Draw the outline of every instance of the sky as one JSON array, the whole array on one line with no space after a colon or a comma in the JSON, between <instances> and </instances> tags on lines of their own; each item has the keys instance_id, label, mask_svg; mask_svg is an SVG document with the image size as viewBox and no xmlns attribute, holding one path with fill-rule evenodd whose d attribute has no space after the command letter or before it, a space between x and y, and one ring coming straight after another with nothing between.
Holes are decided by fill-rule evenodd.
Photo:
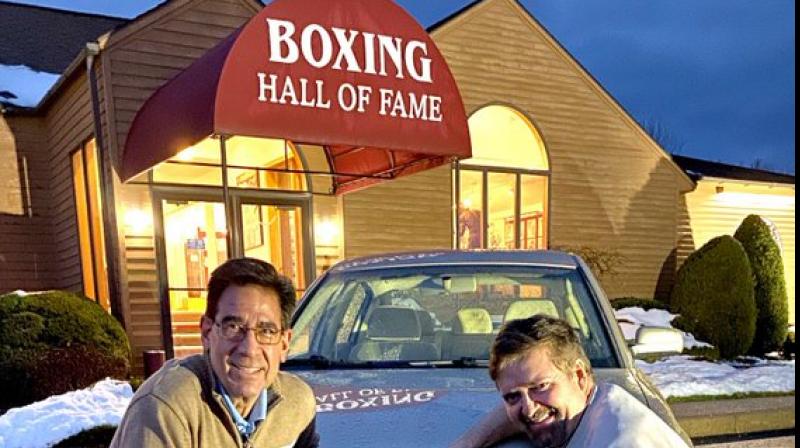
<instances>
[{"instance_id":1,"label":"sky","mask_svg":"<svg viewBox=\"0 0 800 448\"><path fill-rule=\"evenodd\" d=\"M518 0L603 86L634 118L662 136L660 142L668 151L686 156L795 174L795 0ZM158 4L160 0L13 0L17 2L131 18ZM472 0L396 0L426 26L432 24L465 6Z\"/></svg>"}]
</instances>

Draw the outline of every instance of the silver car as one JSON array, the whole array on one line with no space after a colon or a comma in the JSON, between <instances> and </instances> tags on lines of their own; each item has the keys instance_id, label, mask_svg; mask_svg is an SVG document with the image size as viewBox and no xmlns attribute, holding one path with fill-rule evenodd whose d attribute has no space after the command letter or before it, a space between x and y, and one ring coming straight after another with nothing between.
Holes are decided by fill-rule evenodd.
<instances>
[{"instance_id":1,"label":"silver car","mask_svg":"<svg viewBox=\"0 0 800 448\"><path fill-rule=\"evenodd\" d=\"M665 401L644 374L637 369L607 299L585 263L575 255L552 251L442 251L393 254L342 261L320 277L307 291L293 319L294 334L285 368L303 377L314 389L317 401L317 423L324 447L445 447L501 401L487 370L490 346L501 325L506 321L543 313L566 319L577 331L598 379L621 385L657 413L690 443Z\"/></svg>"}]
</instances>

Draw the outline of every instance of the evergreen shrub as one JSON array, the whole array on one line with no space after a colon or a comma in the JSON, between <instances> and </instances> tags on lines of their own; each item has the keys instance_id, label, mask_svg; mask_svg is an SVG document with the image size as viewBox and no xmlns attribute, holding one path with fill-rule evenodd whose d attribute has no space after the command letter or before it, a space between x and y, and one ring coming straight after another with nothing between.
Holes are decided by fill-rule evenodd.
<instances>
[{"instance_id":1,"label":"evergreen shrub","mask_svg":"<svg viewBox=\"0 0 800 448\"><path fill-rule=\"evenodd\" d=\"M691 332L696 337L713 345L718 349L722 358L729 359L746 353L753 341L757 313L754 298L754 280L747 256L741 244L731 236L724 235L713 239L689 256L678 272L676 283L671 296L670 305L672 311L681 315L680 327L685 331Z\"/></svg>"},{"instance_id":2,"label":"evergreen shrub","mask_svg":"<svg viewBox=\"0 0 800 448\"><path fill-rule=\"evenodd\" d=\"M118 322L94 302L71 293L60 291L53 291L22 296L13 293L0 296L0 409L25 405L51 396L86 387L106 377L126 379L130 368L130 348L126 334Z\"/></svg>"},{"instance_id":3,"label":"evergreen shrub","mask_svg":"<svg viewBox=\"0 0 800 448\"><path fill-rule=\"evenodd\" d=\"M759 215L748 215L733 235L743 246L748 256L755 279L755 301L758 312L756 323L756 331L753 343L750 349L750 354L761 356L766 353L778 350L786 339L788 328L788 302L784 274L784 268L780 248L767 223Z\"/></svg>"}]
</instances>

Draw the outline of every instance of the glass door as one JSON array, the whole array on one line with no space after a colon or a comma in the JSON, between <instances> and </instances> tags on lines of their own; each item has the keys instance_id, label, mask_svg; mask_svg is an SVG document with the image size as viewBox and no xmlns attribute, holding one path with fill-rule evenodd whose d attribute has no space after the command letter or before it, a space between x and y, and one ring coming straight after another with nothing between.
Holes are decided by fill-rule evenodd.
<instances>
[{"instance_id":1,"label":"glass door","mask_svg":"<svg viewBox=\"0 0 800 448\"><path fill-rule=\"evenodd\" d=\"M181 357L202 351L199 327L200 318L204 314L206 305L206 289L210 273L218 266L228 259L226 221L224 203L215 201L164 199L160 200L163 230L163 258L166 262L161 270L166 276L166 288L170 335L174 357Z\"/></svg>"},{"instance_id":2,"label":"glass door","mask_svg":"<svg viewBox=\"0 0 800 448\"><path fill-rule=\"evenodd\" d=\"M256 258L269 262L281 273L291 279L300 296L305 289L308 281L306 274L307 255L304 250L312 243L308 239L308 234L304 231L306 214L302 205L298 204L277 205L254 200L242 200L239 206L239 211L241 218L241 245L244 256Z\"/></svg>"}]
</instances>

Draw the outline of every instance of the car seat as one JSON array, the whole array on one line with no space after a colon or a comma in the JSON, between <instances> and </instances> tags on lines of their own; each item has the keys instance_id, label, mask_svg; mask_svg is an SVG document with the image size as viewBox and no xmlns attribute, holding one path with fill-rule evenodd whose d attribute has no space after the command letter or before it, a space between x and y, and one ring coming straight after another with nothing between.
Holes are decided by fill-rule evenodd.
<instances>
[{"instance_id":1,"label":"car seat","mask_svg":"<svg viewBox=\"0 0 800 448\"><path fill-rule=\"evenodd\" d=\"M518 300L511 303L506 310L503 320L504 323L513 320L526 318L538 314L542 314L556 318L560 318L556 305L552 300L546 299L540 299L532 299Z\"/></svg>"},{"instance_id":2,"label":"car seat","mask_svg":"<svg viewBox=\"0 0 800 448\"><path fill-rule=\"evenodd\" d=\"M454 320L451 334L447 340L445 352L442 358L455 360L463 358L488 359L489 349L494 338L492 321L489 312L484 308L474 307L472 308L464 308L458 311L456 319Z\"/></svg>"},{"instance_id":3,"label":"car seat","mask_svg":"<svg viewBox=\"0 0 800 448\"><path fill-rule=\"evenodd\" d=\"M350 359L354 361L425 361L438 359L438 352L434 344L422 341L422 331L417 311L406 307L392 306L378 306L371 311L367 322L368 326L365 340L357 344L351 352Z\"/></svg>"}]
</instances>

